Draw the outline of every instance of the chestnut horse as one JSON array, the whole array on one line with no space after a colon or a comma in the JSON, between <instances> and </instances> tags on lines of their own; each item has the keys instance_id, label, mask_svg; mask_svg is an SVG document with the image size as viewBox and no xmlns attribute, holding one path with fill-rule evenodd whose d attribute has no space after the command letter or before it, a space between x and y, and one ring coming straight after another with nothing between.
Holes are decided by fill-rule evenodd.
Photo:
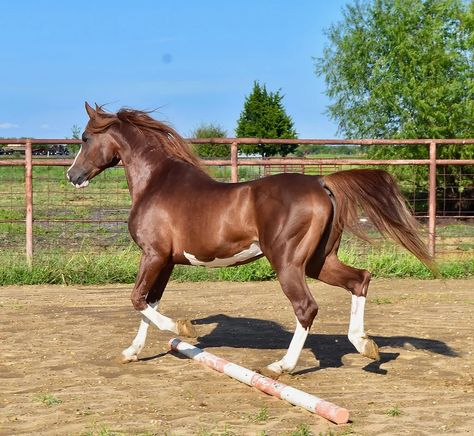
<instances>
[{"instance_id":1,"label":"chestnut horse","mask_svg":"<svg viewBox=\"0 0 474 436\"><path fill-rule=\"evenodd\" d=\"M136 360L145 343L149 323L177 334L196 335L190 321L175 321L158 312L158 305L175 264L217 267L240 265L265 256L275 271L283 291L290 301L296 316L296 328L288 349L283 358L267 366L264 371L275 377L284 372L291 372L295 367L318 308L305 280L308 276L347 290L353 295L348 338L361 354L373 359L379 359L378 347L364 332L364 309L371 274L367 271L347 266L338 259L337 254L344 228L363 236L358 228L358 208L362 209L378 230L393 239L411 252L429 267L433 267L433 262L417 232L416 225L393 178L386 171L361 169L337 172L328 176L312 176L297 174L279 174L244 183L222 183L214 180L206 173L186 142L170 127L150 117L147 112L123 109L114 114L106 112L99 107L93 108L86 103L86 109L90 119L82 136L81 148L66 176L75 187L83 187L103 170L122 162L124 166L132 201L129 223L130 234L142 251L139 271L131 297L134 308L142 313L142 319L135 340L121 353L125 362Z\"/></svg>"}]
</instances>

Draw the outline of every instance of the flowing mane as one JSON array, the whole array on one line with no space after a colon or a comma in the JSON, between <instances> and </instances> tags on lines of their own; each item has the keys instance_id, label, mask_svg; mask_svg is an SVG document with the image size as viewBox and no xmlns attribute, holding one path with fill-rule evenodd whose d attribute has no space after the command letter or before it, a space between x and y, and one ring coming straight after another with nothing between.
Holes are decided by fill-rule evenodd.
<instances>
[{"instance_id":1,"label":"flowing mane","mask_svg":"<svg viewBox=\"0 0 474 436\"><path fill-rule=\"evenodd\" d=\"M171 127L163 122L156 120L149 115L149 112L124 108L120 109L116 114L106 112L101 107L97 107L97 117L89 121L89 128L92 132L97 133L103 132L112 125L122 123L127 124L138 130L147 137L155 138L161 148L169 157L184 161L202 170L202 165L200 160L193 151L191 146Z\"/></svg>"}]
</instances>

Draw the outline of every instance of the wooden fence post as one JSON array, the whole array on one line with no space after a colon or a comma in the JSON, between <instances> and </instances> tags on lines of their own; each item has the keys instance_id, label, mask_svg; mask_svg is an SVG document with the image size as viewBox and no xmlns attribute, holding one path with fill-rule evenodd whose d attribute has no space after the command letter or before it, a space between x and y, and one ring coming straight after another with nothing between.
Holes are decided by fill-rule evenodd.
<instances>
[{"instance_id":1,"label":"wooden fence post","mask_svg":"<svg viewBox=\"0 0 474 436\"><path fill-rule=\"evenodd\" d=\"M429 237L428 244L429 252L434 258L436 249L435 245L436 231L436 172L437 168L436 161L436 142L431 142L429 148L429 157L430 161L429 166L429 209L428 213L429 217L428 227Z\"/></svg>"},{"instance_id":2,"label":"wooden fence post","mask_svg":"<svg viewBox=\"0 0 474 436\"><path fill-rule=\"evenodd\" d=\"M233 183L237 183L238 181L238 146L237 142L232 142L231 145L231 182Z\"/></svg>"},{"instance_id":3,"label":"wooden fence post","mask_svg":"<svg viewBox=\"0 0 474 436\"><path fill-rule=\"evenodd\" d=\"M25 146L25 196L26 218L25 222L26 224L26 257L28 268L31 269L33 260L33 198L32 175L32 144L30 139L27 139Z\"/></svg>"}]
</instances>

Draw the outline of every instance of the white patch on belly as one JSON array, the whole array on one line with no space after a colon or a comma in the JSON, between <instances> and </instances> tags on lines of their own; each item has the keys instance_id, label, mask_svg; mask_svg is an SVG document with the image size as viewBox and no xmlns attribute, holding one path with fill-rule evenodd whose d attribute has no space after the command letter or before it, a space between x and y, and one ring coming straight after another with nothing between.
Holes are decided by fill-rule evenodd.
<instances>
[{"instance_id":1,"label":"white patch on belly","mask_svg":"<svg viewBox=\"0 0 474 436\"><path fill-rule=\"evenodd\" d=\"M198 260L195 255L185 252L184 251L184 255L192 265L198 266L215 267L221 267L233 265L253 258L259 256L263 254L260 248L260 246L257 242L253 242L248 249L242 251L229 258L216 258L211 261L207 262Z\"/></svg>"}]
</instances>

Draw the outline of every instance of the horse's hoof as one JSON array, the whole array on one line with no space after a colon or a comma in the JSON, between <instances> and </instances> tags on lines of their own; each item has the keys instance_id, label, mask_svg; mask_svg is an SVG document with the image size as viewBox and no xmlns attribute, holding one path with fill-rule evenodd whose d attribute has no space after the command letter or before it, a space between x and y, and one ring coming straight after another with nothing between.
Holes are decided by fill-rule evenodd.
<instances>
[{"instance_id":1,"label":"horse's hoof","mask_svg":"<svg viewBox=\"0 0 474 436\"><path fill-rule=\"evenodd\" d=\"M198 336L197 332L195 328L191 323L189 320L185 319L183 320L177 320L176 323L178 331L178 334L186 337L195 338Z\"/></svg>"},{"instance_id":2,"label":"horse's hoof","mask_svg":"<svg viewBox=\"0 0 474 436\"><path fill-rule=\"evenodd\" d=\"M378 347L375 342L371 339L367 339L364 345L364 349L362 353L360 353L364 356L374 360L379 361L380 360L380 356Z\"/></svg>"},{"instance_id":3,"label":"horse's hoof","mask_svg":"<svg viewBox=\"0 0 474 436\"><path fill-rule=\"evenodd\" d=\"M138 361L138 356L136 355L126 355L122 354L121 359L121 363L124 364L131 363L129 362L134 362Z\"/></svg>"},{"instance_id":4,"label":"horse's hoof","mask_svg":"<svg viewBox=\"0 0 474 436\"><path fill-rule=\"evenodd\" d=\"M265 368L260 368L256 370L256 372L266 377L276 380L281 376L281 373L274 371L267 367L263 367Z\"/></svg>"}]
</instances>

